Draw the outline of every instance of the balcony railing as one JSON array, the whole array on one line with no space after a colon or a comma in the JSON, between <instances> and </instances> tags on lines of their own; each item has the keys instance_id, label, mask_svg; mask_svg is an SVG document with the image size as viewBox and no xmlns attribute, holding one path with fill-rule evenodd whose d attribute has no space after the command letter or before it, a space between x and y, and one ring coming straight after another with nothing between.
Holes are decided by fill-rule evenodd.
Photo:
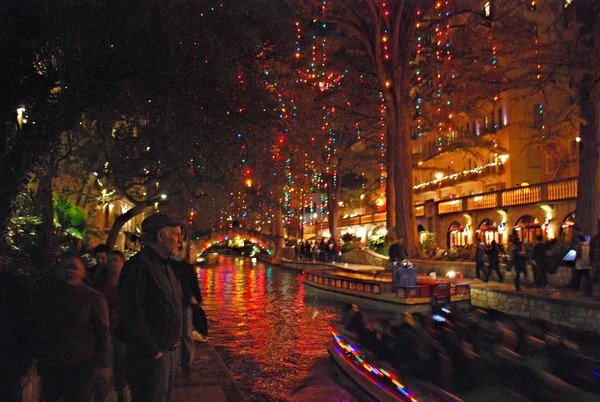
<instances>
[{"instance_id":1,"label":"balcony railing","mask_svg":"<svg viewBox=\"0 0 600 402\"><path fill-rule=\"evenodd\" d=\"M577 177L563 180L501 190L493 192L456 198L437 202L437 210L440 215L486 209L490 209L544 202L573 199L577 198ZM339 220L338 225L340 227L373 223L381 223L386 221L386 212L377 212ZM415 215L419 217L425 215L425 209L423 204L415 205ZM312 225L316 231L326 227L326 221ZM310 228L308 233L316 233Z\"/></svg>"},{"instance_id":2,"label":"balcony railing","mask_svg":"<svg viewBox=\"0 0 600 402\"><path fill-rule=\"evenodd\" d=\"M563 200L576 198L577 194L577 179L573 178L560 181L544 183L501 190L493 192L457 198L452 200L438 202L438 214L444 214L477 210L499 208L520 205L532 204L542 202Z\"/></svg>"}]
</instances>

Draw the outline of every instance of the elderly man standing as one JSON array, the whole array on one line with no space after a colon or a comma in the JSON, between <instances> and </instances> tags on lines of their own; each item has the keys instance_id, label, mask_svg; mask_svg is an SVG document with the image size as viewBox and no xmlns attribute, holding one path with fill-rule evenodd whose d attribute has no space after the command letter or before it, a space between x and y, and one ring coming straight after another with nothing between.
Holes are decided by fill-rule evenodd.
<instances>
[{"instance_id":1,"label":"elderly man standing","mask_svg":"<svg viewBox=\"0 0 600 402\"><path fill-rule=\"evenodd\" d=\"M143 240L144 245L141 251L129 259L123 269L119 283L118 322L116 336L125 343L126 348L124 366L127 381L131 391L132 401L157 402L170 400L173 376L175 353L182 329L182 292L179 282L172 269L170 257L176 255L183 242L181 229L185 225L176 218L165 214L155 214L142 221Z\"/></svg>"}]
</instances>

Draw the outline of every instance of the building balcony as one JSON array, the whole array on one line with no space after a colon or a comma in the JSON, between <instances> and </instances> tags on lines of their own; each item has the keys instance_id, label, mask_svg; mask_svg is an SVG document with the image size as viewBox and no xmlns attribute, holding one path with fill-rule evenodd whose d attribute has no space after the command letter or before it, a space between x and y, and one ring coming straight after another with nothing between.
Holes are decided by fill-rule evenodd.
<instances>
[{"instance_id":1,"label":"building balcony","mask_svg":"<svg viewBox=\"0 0 600 402\"><path fill-rule=\"evenodd\" d=\"M439 180L435 180L417 185L415 189L415 195L441 190L447 187L452 187L471 183L481 181L483 178L503 174L504 172L504 164L489 164L476 170L456 173L449 173L446 177Z\"/></svg>"},{"instance_id":2,"label":"building balcony","mask_svg":"<svg viewBox=\"0 0 600 402\"><path fill-rule=\"evenodd\" d=\"M495 209L549 202L555 202L563 200L571 200L576 198L578 184L577 177L564 180L549 182L500 190L492 192L459 197L451 200L440 200L435 202L437 214L442 215L456 213L467 213L478 210ZM386 212L379 212L369 214L359 215L349 218L338 220L338 227L344 227L377 223L382 223L386 221ZM305 229L305 233L319 233L328 226L325 220ZM421 217L425 215L425 207L423 201L417 201L415 208L415 217Z\"/></svg>"},{"instance_id":3,"label":"building balcony","mask_svg":"<svg viewBox=\"0 0 600 402\"><path fill-rule=\"evenodd\" d=\"M461 212L466 212L484 209L489 209L531 204L572 199L577 198L577 178L566 179L566 180L542 183L537 184L506 189L493 192L461 197L448 201L438 201L438 214L443 214Z\"/></svg>"}]
</instances>

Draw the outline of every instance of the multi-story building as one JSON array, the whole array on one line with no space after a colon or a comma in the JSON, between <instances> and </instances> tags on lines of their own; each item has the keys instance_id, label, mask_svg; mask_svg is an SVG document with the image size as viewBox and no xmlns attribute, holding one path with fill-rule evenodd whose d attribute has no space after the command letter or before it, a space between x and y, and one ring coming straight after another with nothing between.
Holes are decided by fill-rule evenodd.
<instances>
[{"instance_id":1,"label":"multi-story building","mask_svg":"<svg viewBox=\"0 0 600 402\"><path fill-rule=\"evenodd\" d=\"M577 118L561 120L559 112L572 106L572 98L563 90L550 86L535 90L544 72L539 62L532 67L531 82L521 81L522 87L502 90L481 101L468 112L454 111L451 122L440 122L443 132L430 124L429 128L415 130L412 143L414 196L417 225L422 233L433 233L435 242L444 248L463 246L472 243L476 236L488 243L494 240L505 244L511 234L527 242L531 241L539 234L550 240L559 236L569 237L573 223L577 192L579 123ZM544 27L556 21L555 17L569 2L549 0L544 2L534 2L521 9L527 19L536 30L536 44L553 39ZM350 232L364 239L385 228L385 211L364 211L358 215L341 219L339 225L341 233ZM320 233L327 235L326 224L319 223L305 229L305 236ZM494 63L517 63L496 52L492 43ZM493 4L489 1L480 1L483 17L493 11ZM523 59L535 61L535 48Z\"/></svg>"}]
</instances>

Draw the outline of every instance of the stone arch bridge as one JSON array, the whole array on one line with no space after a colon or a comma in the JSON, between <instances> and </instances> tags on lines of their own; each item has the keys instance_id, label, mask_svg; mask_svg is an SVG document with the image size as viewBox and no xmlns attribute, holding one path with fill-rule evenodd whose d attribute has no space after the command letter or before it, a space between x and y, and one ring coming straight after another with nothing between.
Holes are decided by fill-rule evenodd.
<instances>
[{"instance_id":1,"label":"stone arch bridge","mask_svg":"<svg viewBox=\"0 0 600 402\"><path fill-rule=\"evenodd\" d=\"M262 250L270 255L277 256L285 246L284 238L281 236L276 236L272 234L266 234L255 230L251 230L240 228L229 228L231 229L211 232L211 234L207 237L202 238L199 242L199 246L203 249L208 247L213 244L218 243L232 239L243 239L255 244Z\"/></svg>"}]
</instances>

